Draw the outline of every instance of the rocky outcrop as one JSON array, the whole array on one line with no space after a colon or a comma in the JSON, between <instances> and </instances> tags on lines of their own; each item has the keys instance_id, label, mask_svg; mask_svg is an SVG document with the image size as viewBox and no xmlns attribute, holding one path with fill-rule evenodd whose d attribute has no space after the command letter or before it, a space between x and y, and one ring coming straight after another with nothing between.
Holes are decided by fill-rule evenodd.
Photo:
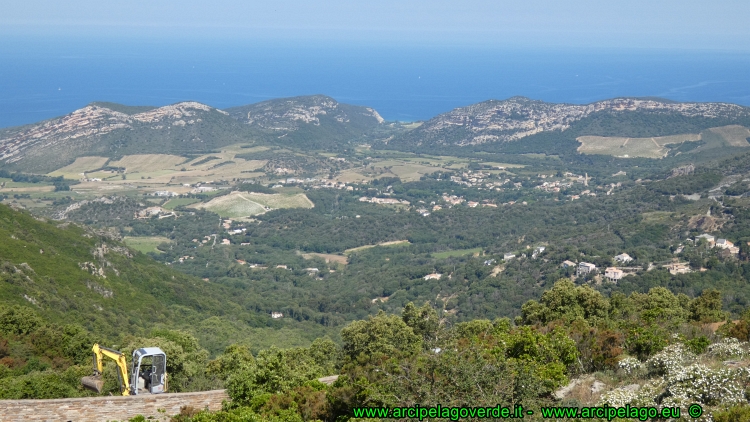
<instances>
[{"instance_id":1,"label":"rocky outcrop","mask_svg":"<svg viewBox=\"0 0 750 422\"><path fill-rule=\"evenodd\" d=\"M227 110L231 115L246 124L269 130L286 132L298 130L306 125L320 126L322 121L327 117L332 123L336 122L340 124L367 124L375 127L385 121L373 108L338 103L334 98L322 95L299 97L276 99L245 106L232 108Z\"/></svg>"}]
</instances>

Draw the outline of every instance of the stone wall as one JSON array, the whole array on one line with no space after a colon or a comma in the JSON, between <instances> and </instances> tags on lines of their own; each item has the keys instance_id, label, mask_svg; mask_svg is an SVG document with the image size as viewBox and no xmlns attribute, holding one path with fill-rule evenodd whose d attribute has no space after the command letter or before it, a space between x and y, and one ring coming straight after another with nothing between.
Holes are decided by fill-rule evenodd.
<instances>
[{"instance_id":1,"label":"stone wall","mask_svg":"<svg viewBox=\"0 0 750 422\"><path fill-rule=\"evenodd\" d=\"M138 415L155 418L153 420L166 421L172 416L180 413L181 408L185 406L200 409L219 410L223 401L229 399L224 389L212 391L187 393L172 393L152 395L126 396L116 396L81 398L40 400L0 400L0 421L4 422L27 421L69 421L76 422L125 421Z\"/></svg>"}]
</instances>

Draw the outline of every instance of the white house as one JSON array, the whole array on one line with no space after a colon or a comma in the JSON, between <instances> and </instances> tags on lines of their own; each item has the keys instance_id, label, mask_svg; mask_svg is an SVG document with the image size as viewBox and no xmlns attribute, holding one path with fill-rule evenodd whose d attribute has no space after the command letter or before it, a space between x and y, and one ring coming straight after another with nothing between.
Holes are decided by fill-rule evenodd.
<instances>
[{"instance_id":1,"label":"white house","mask_svg":"<svg viewBox=\"0 0 750 422\"><path fill-rule=\"evenodd\" d=\"M567 260L566 260L562 262L561 265L563 268L576 267L577 264L574 262Z\"/></svg>"},{"instance_id":2,"label":"white house","mask_svg":"<svg viewBox=\"0 0 750 422\"><path fill-rule=\"evenodd\" d=\"M631 257L626 253L622 253L614 257L614 261L623 263L627 263L633 261L633 258Z\"/></svg>"},{"instance_id":3,"label":"white house","mask_svg":"<svg viewBox=\"0 0 750 422\"><path fill-rule=\"evenodd\" d=\"M581 262L578 266L577 271L577 275L585 275L596 271L597 267L593 264L592 263Z\"/></svg>"},{"instance_id":4,"label":"white house","mask_svg":"<svg viewBox=\"0 0 750 422\"><path fill-rule=\"evenodd\" d=\"M696 245L701 239L705 239L707 243L708 243L710 247L713 247L715 243L715 237L711 235L707 234L703 234L701 235L696 237L695 240Z\"/></svg>"},{"instance_id":5,"label":"white house","mask_svg":"<svg viewBox=\"0 0 750 422\"><path fill-rule=\"evenodd\" d=\"M721 238L717 240L716 239L715 246L722 249L726 249L734 247L734 244L726 239Z\"/></svg>"},{"instance_id":6,"label":"white house","mask_svg":"<svg viewBox=\"0 0 750 422\"><path fill-rule=\"evenodd\" d=\"M609 267L605 269L605 278L610 281L615 283L621 279L623 277L624 273L623 271L614 267Z\"/></svg>"}]
</instances>

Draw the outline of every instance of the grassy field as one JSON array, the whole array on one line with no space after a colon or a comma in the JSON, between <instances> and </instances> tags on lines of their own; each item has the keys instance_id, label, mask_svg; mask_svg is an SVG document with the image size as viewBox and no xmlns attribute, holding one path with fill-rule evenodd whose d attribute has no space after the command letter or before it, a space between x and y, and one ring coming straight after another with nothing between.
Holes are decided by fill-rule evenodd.
<instances>
[{"instance_id":1,"label":"grassy field","mask_svg":"<svg viewBox=\"0 0 750 422\"><path fill-rule=\"evenodd\" d=\"M147 237L124 237L123 240L125 244L131 248L143 253L154 252L159 253L163 253L155 248L162 243L168 243L172 241L166 237L156 236L149 236Z\"/></svg>"},{"instance_id":2,"label":"grassy field","mask_svg":"<svg viewBox=\"0 0 750 422\"><path fill-rule=\"evenodd\" d=\"M76 159L74 163L59 169L49 174L51 176L62 176L71 179L78 179L82 177L82 173L104 167L109 159L105 157L91 156L89 157L80 157Z\"/></svg>"},{"instance_id":3,"label":"grassy field","mask_svg":"<svg viewBox=\"0 0 750 422\"><path fill-rule=\"evenodd\" d=\"M243 217L256 215L264 213L267 210L260 204L250 200L240 194L234 193L211 199L208 203L193 204L193 208L207 209L218 214L222 217L229 218Z\"/></svg>"},{"instance_id":4,"label":"grassy field","mask_svg":"<svg viewBox=\"0 0 750 422\"><path fill-rule=\"evenodd\" d=\"M607 155L623 157L661 158L666 155L668 151L664 145L701 140L701 134L684 134L661 137L643 138L609 137L593 136L583 136L576 139L582 144L578 148L579 153L588 154Z\"/></svg>"},{"instance_id":5,"label":"grassy field","mask_svg":"<svg viewBox=\"0 0 750 422\"><path fill-rule=\"evenodd\" d=\"M269 194L249 192L242 192L240 195L249 200L270 208L276 209L281 208L313 208L314 204L304 194L300 193L290 195L286 194Z\"/></svg>"},{"instance_id":6,"label":"grassy field","mask_svg":"<svg viewBox=\"0 0 750 422\"><path fill-rule=\"evenodd\" d=\"M643 221L645 223L663 223L670 222L675 213L667 211L654 211L650 212L642 213Z\"/></svg>"},{"instance_id":7,"label":"grassy field","mask_svg":"<svg viewBox=\"0 0 750 422\"><path fill-rule=\"evenodd\" d=\"M44 187L49 185L42 183L13 182L11 178L0 178L0 186L4 186L5 189L12 188L25 188Z\"/></svg>"},{"instance_id":8,"label":"grassy field","mask_svg":"<svg viewBox=\"0 0 750 422\"><path fill-rule=\"evenodd\" d=\"M344 253L346 255L359 251L379 246L383 247L398 246L407 245L411 243L407 240L399 240L395 241L383 242L378 244L372 245L366 245L358 247L345 250Z\"/></svg>"},{"instance_id":9,"label":"grassy field","mask_svg":"<svg viewBox=\"0 0 750 422\"><path fill-rule=\"evenodd\" d=\"M449 251L439 252L430 254L435 258L442 259L450 257L470 255L478 254L482 252L482 248L474 248L470 249L454 250Z\"/></svg>"},{"instance_id":10,"label":"grassy field","mask_svg":"<svg viewBox=\"0 0 750 422\"><path fill-rule=\"evenodd\" d=\"M276 209L281 208L311 208L315 205L303 194L295 194L291 195L279 194L270 194L243 192L232 192L232 193L214 198L207 203L195 204L192 207L196 208L207 209L218 214L223 217L233 218L253 216L266 212L266 208Z\"/></svg>"},{"instance_id":11,"label":"grassy field","mask_svg":"<svg viewBox=\"0 0 750 422\"><path fill-rule=\"evenodd\" d=\"M162 207L169 210L172 210L179 206L190 205L201 201L194 198L174 198L166 202Z\"/></svg>"},{"instance_id":12,"label":"grassy field","mask_svg":"<svg viewBox=\"0 0 750 422\"><path fill-rule=\"evenodd\" d=\"M306 259L321 258L328 262L344 265L348 264L348 258L345 256L332 254L312 253L301 254L301 256Z\"/></svg>"}]
</instances>

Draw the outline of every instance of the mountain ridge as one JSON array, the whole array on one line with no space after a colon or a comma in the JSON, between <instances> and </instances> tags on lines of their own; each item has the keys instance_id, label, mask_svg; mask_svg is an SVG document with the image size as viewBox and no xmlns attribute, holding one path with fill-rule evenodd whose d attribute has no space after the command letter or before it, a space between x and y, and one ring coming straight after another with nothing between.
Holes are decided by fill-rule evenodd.
<instances>
[{"instance_id":1,"label":"mountain ridge","mask_svg":"<svg viewBox=\"0 0 750 422\"><path fill-rule=\"evenodd\" d=\"M174 104L129 114L93 103L64 116L32 125L0 130L0 164L13 168L22 168L26 171L46 173L73 162L76 157L87 155L102 155L112 158L126 154L171 151L176 153L193 152L197 150L209 150L226 145L241 142L254 142L264 136L241 125L225 112L197 102L181 102Z\"/></svg>"},{"instance_id":2,"label":"mountain ridge","mask_svg":"<svg viewBox=\"0 0 750 422\"><path fill-rule=\"evenodd\" d=\"M691 118L723 119L733 121L750 122L750 108L734 104L722 103L676 102L652 98L634 98L620 97L582 105L563 103L550 103L518 96L502 100L489 100L463 107L457 108L429 119L417 128L388 142L388 148L434 146L452 146L463 147L494 143L504 143L513 142L539 133L559 131L563 132L585 118L606 113L612 114L645 113L655 115L672 115Z\"/></svg>"},{"instance_id":3,"label":"mountain ridge","mask_svg":"<svg viewBox=\"0 0 750 422\"><path fill-rule=\"evenodd\" d=\"M523 140L537 150L550 146L549 136L563 136L567 153L576 154L575 139L566 139L575 132L579 136L618 136L629 137L662 136L698 132L714 127L730 125L750 126L750 108L734 104L713 102L680 102L650 97L619 97L586 104L554 103L517 96L502 100L488 100L442 113L413 128L388 123L372 108L341 103L324 94L275 99L222 110L194 101L185 101L162 107L132 106L102 102L95 102L64 116L25 126L0 129L0 167L34 173L48 173L71 163L78 157L93 155L118 158L124 155L168 152L177 155L207 153L232 144L270 144L305 150L343 151L362 144L370 144L377 149L391 149L427 152L442 148L484 151L520 148L517 141ZM540 145L534 146L541 135L544 139Z\"/></svg>"},{"instance_id":4,"label":"mountain ridge","mask_svg":"<svg viewBox=\"0 0 750 422\"><path fill-rule=\"evenodd\" d=\"M328 96L319 94L308 96L302 96L269 100L258 103L225 109L231 116L244 124L267 133L276 138L273 142L282 145L302 145L318 149L335 149L340 146L366 139L380 128L385 121L376 110L372 108L341 103Z\"/></svg>"}]
</instances>

